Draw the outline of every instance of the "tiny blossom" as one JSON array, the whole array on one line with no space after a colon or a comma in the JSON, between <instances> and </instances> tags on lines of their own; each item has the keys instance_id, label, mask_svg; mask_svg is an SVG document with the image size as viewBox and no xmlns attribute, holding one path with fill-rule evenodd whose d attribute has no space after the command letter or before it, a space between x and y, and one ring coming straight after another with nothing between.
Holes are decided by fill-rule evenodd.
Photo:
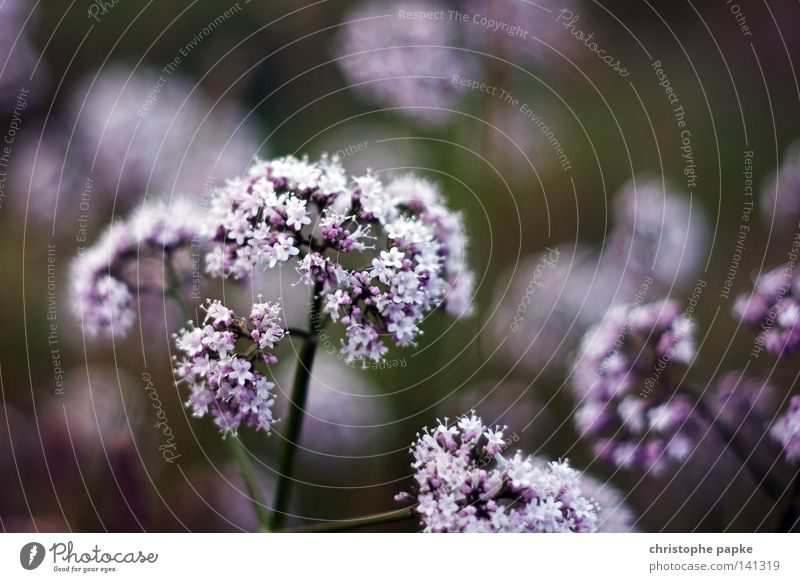
<instances>
[{"instance_id":1,"label":"tiny blossom","mask_svg":"<svg viewBox=\"0 0 800 582\"><path fill-rule=\"evenodd\" d=\"M774 423L770 430L771 436L784 447L784 451L787 461L794 463L800 462L800 396L796 395L791 398L788 411Z\"/></svg>"},{"instance_id":2,"label":"tiny blossom","mask_svg":"<svg viewBox=\"0 0 800 582\"><path fill-rule=\"evenodd\" d=\"M784 357L795 353L800 347L800 278L793 276L793 270L788 264L776 268L760 276L755 283L755 288L751 294L741 294L735 301L733 311L746 324L759 332L756 341L758 347L764 347L776 357Z\"/></svg>"},{"instance_id":3,"label":"tiny blossom","mask_svg":"<svg viewBox=\"0 0 800 582\"><path fill-rule=\"evenodd\" d=\"M688 433L691 426L688 420L694 407L693 401L687 396L677 393L668 380L669 365L688 364L694 355L694 323L680 312L680 306L674 301L665 300L645 305L637 304L613 307L602 322L589 329L582 340L574 366L572 388L578 402L574 418L577 426L583 435L595 439L595 452L620 468L640 468L659 473L669 459L684 460L690 452L692 441Z\"/></svg>"},{"instance_id":4,"label":"tiny blossom","mask_svg":"<svg viewBox=\"0 0 800 582\"><path fill-rule=\"evenodd\" d=\"M139 289L164 289L164 262L169 261L190 247L198 232L198 213L196 208L185 199L171 202L144 202L128 220L112 224L93 245L74 260L70 274L70 287L73 311L88 335L125 335L135 321L133 298Z\"/></svg>"},{"instance_id":5,"label":"tiny blossom","mask_svg":"<svg viewBox=\"0 0 800 582\"><path fill-rule=\"evenodd\" d=\"M461 96L458 85L452 82L453 75L471 79L477 66L474 54L458 48L457 27L453 21L425 19L408 22L402 14L422 13L445 9L435 2L406 1L397 3L380 0L363 4L346 14L336 47L337 62L350 84L360 93L378 102L397 109L400 114L424 123L443 124L449 120Z\"/></svg>"},{"instance_id":6,"label":"tiny blossom","mask_svg":"<svg viewBox=\"0 0 800 582\"><path fill-rule=\"evenodd\" d=\"M277 359L270 351L285 333L280 321L281 313L279 306L268 302L254 303L247 318L239 318L219 301L208 300L205 306L206 316L202 329L191 322L189 328L183 328L175 336L176 347L182 354L181 360L175 356L177 382L187 384L190 392L186 405L196 417L203 417L210 412L222 432L235 434L242 423L269 433L274 420L272 409L274 403L273 392L274 384L255 368L258 361L270 365L277 363ZM242 339L250 348L241 353L237 352L236 344Z\"/></svg>"},{"instance_id":7,"label":"tiny blossom","mask_svg":"<svg viewBox=\"0 0 800 582\"><path fill-rule=\"evenodd\" d=\"M474 277L466 265L466 244L462 215L447 209L434 183L410 175L398 177L385 184L371 173L347 180L339 163L324 156L317 162L291 157L255 162L244 179L231 180L212 197L205 233L214 245L207 257L206 268L212 275L237 279L250 275L255 268L275 268L292 261L304 285L313 286L321 301L323 312L346 328L342 350L347 362L381 359L387 351L386 338L399 346L412 345L421 332L419 325L427 312L441 306L445 312L458 317L471 313ZM365 270L343 266L340 262L348 252L368 254L348 263L370 265Z\"/></svg>"},{"instance_id":8,"label":"tiny blossom","mask_svg":"<svg viewBox=\"0 0 800 582\"><path fill-rule=\"evenodd\" d=\"M581 494L580 474L563 461L543 464L534 457L524 455L519 451L507 457L502 454L502 434L506 427L496 427L492 432L474 412L457 420L456 425L448 425L447 419L432 430L425 428L410 449L414 462L417 505L415 509L422 522L425 532L590 532L597 530L598 506ZM409 493L399 493L395 499L401 502L413 499Z\"/></svg>"}]
</instances>

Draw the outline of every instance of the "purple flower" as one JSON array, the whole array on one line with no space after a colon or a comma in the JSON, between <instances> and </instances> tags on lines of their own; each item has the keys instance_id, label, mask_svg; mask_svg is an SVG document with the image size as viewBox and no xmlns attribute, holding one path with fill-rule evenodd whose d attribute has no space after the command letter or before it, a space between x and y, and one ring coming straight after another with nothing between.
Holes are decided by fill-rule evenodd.
<instances>
[{"instance_id":1,"label":"purple flower","mask_svg":"<svg viewBox=\"0 0 800 582\"><path fill-rule=\"evenodd\" d=\"M467 17L463 32L465 41L471 46L476 46L493 56L512 59L516 62L520 60L552 61L563 59L556 51L569 52L574 43L568 43L572 39L557 20L560 10L575 6L576 1L560 0L538 0L534 3L523 0L462 0L463 10Z\"/></svg>"},{"instance_id":2,"label":"purple flower","mask_svg":"<svg viewBox=\"0 0 800 582\"><path fill-rule=\"evenodd\" d=\"M168 285L164 280L165 261L180 260L198 234L198 211L192 204L184 200L177 200L170 203L160 201L143 203L127 221L120 221L111 225L92 246L79 255L73 262L70 274L70 289L75 316L81 321L84 331L91 337L99 334L124 336L135 321L133 296L140 290L156 290L163 292Z\"/></svg>"},{"instance_id":3,"label":"purple flower","mask_svg":"<svg viewBox=\"0 0 800 582\"><path fill-rule=\"evenodd\" d=\"M800 326L797 321L800 317L800 279L794 276L792 266L784 265L762 275L756 281L754 291L750 294L743 294L736 298L733 310L745 324L759 331L756 342L759 347L764 347L777 358L792 355L800 346Z\"/></svg>"},{"instance_id":4,"label":"purple flower","mask_svg":"<svg viewBox=\"0 0 800 582\"><path fill-rule=\"evenodd\" d=\"M381 0L363 4L347 14L344 19L345 23L336 43L338 64L348 81L358 91L379 103L398 109L401 114L427 124L442 124L449 119L460 98L459 86L452 82L453 75L472 79L477 68L474 55L458 48L457 27L451 19L413 19L405 15L439 10L446 15L446 8L436 2L405 1L400 3Z\"/></svg>"},{"instance_id":5,"label":"purple flower","mask_svg":"<svg viewBox=\"0 0 800 582\"><path fill-rule=\"evenodd\" d=\"M800 462L800 396L796 395L791 398L788 411L774 423L770 430L771 436L783 446L787 461L794 463Z\"/></svg>"},{"instance_id":6,"label":"purple flower","mask_svg":"<svg viewBox=\"0 0 800 582\"><path fill-rule=\"evenodd\" d=\"M635 467L660 472L669 459L682 460L690 454L692 441L688 433L691 424L687 422L695 404L689 397L677 393L669 378L670 366L676 364L688 364L695 353L693 321L681 313L679 305L673 301L665 300L645 305L637 304L613 307L602 322L593 327L584 335L574 366L572 388L578 402L574 420L582 435L595 439L595 451L618 467L631 468Z\"/></svg>"},{"instance_id":7,"label":"purple flower","mask_svg":"<svg viewBox=\"0 0 800 582\"><path fill-rule=\"evenodd\" d=\"M250 275L256 267L274 268L291 261L296 264L301 283L321 289L323 313L346 328L342 351L349 362L381 359L388 349L384 342L386 337L399 346L411 345L421 332L419 325L425 314L440 305L450 315L463 316L470 313L474 277L465 264L466 243L461 215L447 209L437 188L430 182L409 175L396 178L385 185L371 174L349 179L340 164L324 156L319 162L287 157L253 164L246 178L232 180L213 195L205 234L214 245L205 263L211 275L240 279ZM344 265L370 265L365 268ZM353 261L346 255L357 254Z\"/></svg>"},{"instance_id":8,"label":"purple flower","mask_svg":"<svg viewBox=\"0 0 800 582\"><path fill-rule=\"evenodd\" d=\"M426 532L591 532L597 529L598 507L581 493L580 474L563 461L543 464L534 457L524 455L519 451L508 457L502 455L504 426L490 430L474 412L458 419L455 425L449 425L446 419L433 430L425 429L412 446L413 464L417 505L415 509ZM413 499L409 493L400 493L395 498L400 502Z\"/></svg>"},{"instance_id":9,"label":"purple flower","mask_svg":"<svg viewBox=\"0 0 800 582\"><path fill-rule=\"evenodd\" d=\"M81 80L68 98L66 109L44 129L28 134L23 142L12 178L16 188L23 192L31 191L29 209L32 220L53 222L57 216L56 226L64 229L75 228L78 216L106 217L112 209L125 212L146 193L171 194L178 184L181 192L206 192L222 182L218 179L242 173L258 148L258 141L251 132L237 128L241 115L235 104L224 102L216 104L194 86L192 81L176 73L166 75L158 70L144 69L132 72L127 68L115 66Z\"/></svg>"},{"instance_id":10,"label":"purple flower","mask_svg":"<svg viewBox=\"0 0 800 582\"><path fill-rule=\"evenodd\" d=\"M277 359L269 350L286 334L280 322L281 312L277 305L266 302L254 303L247 318L239 318L219 301L208 300L205 310L207 314L203 327L197 327L190 321L190 328L183 328L175 336L176 348L183 354L182 359L175 358L175 372L179 384L186 384L191 392L186 403L195 417L202 417L210 412L223 433L236 433L242 423L269 433L274 422L273 411L274 400L272 391L274 386L255 366L260 362L269 365L277 364ZM239 352L236 345L241 341L245 341L249 349Z\"/></svg>"}]
</instances>

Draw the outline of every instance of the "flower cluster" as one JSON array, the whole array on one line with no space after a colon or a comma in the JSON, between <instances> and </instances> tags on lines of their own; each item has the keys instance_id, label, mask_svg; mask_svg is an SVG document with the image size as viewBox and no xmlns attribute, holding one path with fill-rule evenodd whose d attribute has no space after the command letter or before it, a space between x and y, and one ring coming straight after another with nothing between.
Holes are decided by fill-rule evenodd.
<instances>
[{"instance_id":1,"label":"flower cluster","mask_svg":"<svg viewBox=\"0 0 800 582\"><path fill-rule=\"evenodd\" d=\"M800 279L793 278L792 267L785 265L774 269L760 276L756 282L754 291L750 294L739 295L734 305L734 313L740 317L744 323L759 331L757 342L760 347L764 347L776 357L784 357L796 352L800 346Z\"/></svg>"},{"instance_id":2,"label":"flower cluster","mask_svg":"<svg viewBox=\"0 0 800 582\"><path fill-rule=\"evenodd\" d=\"M278 360L271 351L286 332L280 323L281 313L279 306L268 302L254 303L247 318L239 318L219 301L208 300L205 310L206 316L200 328L190 321L190 328L183 328L175 336L176 347L184 355L179 361L176 355L175 373L179 381L188 385L190 394L186 403L196 417L202 417L211 412L217 425L223 433L236 433L242 423L269 433L274 420L272 410L274 402L272 391L274 384L255 368L258 361L273 366ZM241 354L236 348L240 342L248 346Z\"/></svg>"},{"instance_id":3,"label":"flower cluster","mask_svg":"<svg viewBox=\"0 0 800 582\"><path fill-rule=\"evenodd\" d=\"M669 459L684 460L691 450L691 440L687 433L690 427L689 418L695 404L689 397L677 393L666 376L670 362L688 364L694 354L694 323L688 316L681 314L680 307L676 302L665 300L650 304L613 307L603 321L584 334L574 367L572 387L578 402L575 417L576 425L583 434L596 439L596 453L622 468L636 467L659 472Z\"/></svg>"},{"instance_id":4,"label":"flower cluster","mask_svg":"<svg viewBox=\"0 0 800 582\"><path fill-rule=\"evenodd\" d=\"M71 227L78 214L86 214L91 223L106 221L111 211L127 212L145 192L172 193L179 184L181 192L204 192L221 183L213 177L238 175L245 170L260 141L248 125L239 125L242 114L237 104L224 100L216 104L191 81L175 71L157 93L155 101L151 94L161 72L143 67L132 73L129 67L110 66L79 80L65 100L66 106L49 118L45 127L20 138L19 153L9 178L17 190L30 193L29 204L19 203L18 211L39 222L54 223L55 228ZM91 207L88 211L77 199L80 193L91 194Z\"/></svg>"},{"instance_id":5,"label":"flower cluster","mask_svg":"<svg viewBox=\"0 0 800 582\"><path fill-rule=\"evenodd\" d=\"M460 98L457 84L451 82L452 77L473 78L477 68L474 55L457 47L457 27L453 21L428 19L409 21L403 15L425 13L445 9L436 2L403 1L399 3L382 0L361 5L346 15L344 26L336 44L338 63L349 82L361 93L378 102L398 109L401 114L424 123L442 124L449 119Z\"/></svg>"},{"instance_id":6,"label":"flower cluster","mask_svg":"<svg viewBox=\"0 0 800 582\"><path fill-rule=\"evenodd\" d=\"M326 157L317 162L289 157L254 163L245 178L232 180L212 197L206 233L213 245L205 266L212 275L240 279L250 274L255 267L270 268L293 260L302 283L313 287L321 300L324 313L347 328L342 350L348 362L381 359L387 350L384 335L400 346L409 346L420 333L419 324L427 312L441 305L449 314L459 316L469 314L474 275L464 266L465 245L461 215L446 209L435 185L414 176L397 177L385 185L371 173L349 179L339 163ZM344 266L350 254L349 264L371 265L365 268Z\"/></svg>"},{"instance_id":7,"label":"flower cluster","mask_svg":"<svg viewBox=\"0 0 800 582\"><path fill-rule=\"evenodd\" d=\"M570 468L566 461L543 464L535 458L516 452L513 456L505 457L501 453L506 446L503 436L504 427L488 428L474 412L458 419L456 424L441 423L432 431L426 428L411 448L417 488L417 513L421 518L425 532L591 532L597 529L598 507L581 494L578 472ZM413 499L406 492L395 496L399 502Z\"/></svg>"},{"instance_id":8,"label":"flower cluster","mask_svg":"<svg viewBox=\"0 0 800 582\"><path fill-rule=\"evenodd\" d=\"M143 203L128 220L112 224L101 236L96 243L76 258L72 265L70 282L73 311L82 323L85 332L91 335L125 335L135 321L133 299L138 290L165 290L169 283L165 280L166 268L180 252L189 248L197 235L199 227L198 212L195 206L186 200L177 200L169 203L162 201Z\"/></svg>"},{"instance_id":9,"label":"flower cluster","mask_svg":"<svg viewBox=\"0 0 800 582\"><path fill-rule=\"evenodd\" d=\"M795 463L800 461L800 396L795 395L791 398L789 407L787 412L777 420L771 428L770 433L775 440L781 443L784 448L784 452L787 460Z\"/></svg>"}]
</instances>

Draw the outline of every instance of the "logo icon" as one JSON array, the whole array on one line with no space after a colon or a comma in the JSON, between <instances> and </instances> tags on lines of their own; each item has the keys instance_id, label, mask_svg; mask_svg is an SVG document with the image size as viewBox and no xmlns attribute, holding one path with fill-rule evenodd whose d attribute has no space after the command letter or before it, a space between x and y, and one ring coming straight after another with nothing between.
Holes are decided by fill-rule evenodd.
<instances>
[{"instance_id":1,"label":"logo icon","mask_svg":"<svg viewBox=\"0 0 800 582\"><path fill-rule=\"evenodd\" d=\"M20 552L20 562L23 568L27 570L33 570L40 566L45 557L45 549L43 545L37 542L29 542L23 546Z\"/></svg>"}]
</instances>

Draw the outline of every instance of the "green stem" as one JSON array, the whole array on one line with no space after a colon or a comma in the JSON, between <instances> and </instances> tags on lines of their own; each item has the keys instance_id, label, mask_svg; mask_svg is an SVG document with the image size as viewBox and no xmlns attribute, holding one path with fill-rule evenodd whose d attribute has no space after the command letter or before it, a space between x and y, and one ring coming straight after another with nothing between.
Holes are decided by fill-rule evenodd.
<instances>
[{"instance_id":1,"label":"green stem","mask_svg":"<svg viewBox=\"0 0 800 582\"><path fill-rule=\"evenodd\" d=\"M411 508L404 508L404 509L380 513L352 519L333 522L320 523L289 530L292 533L312 533L335 532L343 532L368 526L385 524L408 519L413 517L413 513Z\"/></svg>"},{"instance_id":2,"label":"green stem","mask_svg":"<svg viewBox=\"0 0 800 582\"><path fill-rule=\"evenodd\" d=\"M194 320L194 315L186 299L183 294L180 278L172 260L172 256L166 256L165 265L169 284L165 290L166 294L172 298L177 302L183 313L186 320Z\"/></svg>"},{"instance_id":3,"label":"green stem","mask_svg":"<svg viewBox=\"0 0 800 582\"><path fill-rule=\"evenodd\" d=\"M318 282L314 287L310 312L309 325L309 331L302 344L296 368L290 399L291 404L286 425L284 450L279 462L278 477L274 506L270 522L273 530L278 530L282 529L288 506L294 465L305 409L311 377L311 372L318 343L317 330L315 326L319 324L322 296L322 285Z\"/></svg>"},{"instance_id":4,"label":"green stem","mask_svg":"<svg viewBox=\"0 0 800 582\"><path fill-rule=\"evenodd\" d=\"M230 436L227 440L232 453L244 481L259 524L262 531L269 531L269 516L265 510L266 506L263 501L254 474L252 464L245 453L243 446L238 437ZM170 255L164 261L169 285L165 288L165 294L175 300L181 309L185 319L194 321L195 317L183 293L180 278Z\"/></svg>"},{"instance_id":5,"label":"green stem","mask_svg":"<svg viewBox=\"0 0 800 582\"><path fill-rule=\"evenodd\" d=\"M230 435L226 440L229 444L230 450L238 466L250 499L252 505L255 511L258 523L262 532L271 532L270 525L269 515L262 499L258 484L253 472L252 465L238 436Z\"/></svg>"}]
</instances>

